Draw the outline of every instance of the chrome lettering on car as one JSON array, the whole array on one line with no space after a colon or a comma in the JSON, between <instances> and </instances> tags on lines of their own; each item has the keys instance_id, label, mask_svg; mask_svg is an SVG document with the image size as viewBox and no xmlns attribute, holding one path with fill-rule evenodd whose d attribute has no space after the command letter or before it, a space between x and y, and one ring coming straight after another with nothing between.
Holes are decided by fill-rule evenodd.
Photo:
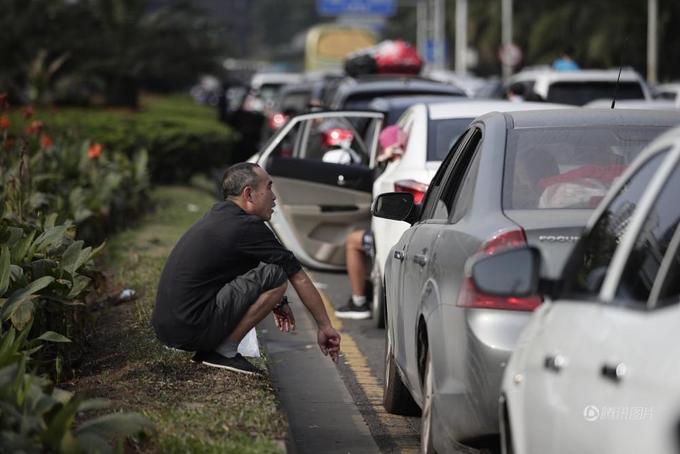
<instances>
[{"instance_id":1,"label":"chrome lettering on car","mask_svg":"<svg viewBox=\"0 0 680 454\"><path fill-rule=\"evenodd\" d=\"M569 235L539 235L539 241L544 242L560 242L564 243L569 242L577 242L580 238L579 236Z\"/></svg>"}]
</instances>

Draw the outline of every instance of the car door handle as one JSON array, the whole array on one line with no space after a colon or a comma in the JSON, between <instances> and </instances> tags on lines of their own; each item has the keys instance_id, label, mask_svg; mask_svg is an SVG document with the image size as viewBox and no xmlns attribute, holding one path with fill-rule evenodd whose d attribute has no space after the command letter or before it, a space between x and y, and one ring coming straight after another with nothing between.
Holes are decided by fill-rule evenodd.
<instances>
[{"instance_id":1,"label":"car door handle","mask_svg":"<svg viewBox=\"0 0 680 454\"><path fill-rule=\"evenodd\" d=\"M563 368L566 364L567 360L564 356L559 354L549 355L545 357L544 364L544 368L555 373L559 373Z\"/></svg>"},{"instance_id":2,"label":"car door handle","mask_svg":"<svg viewBox=\"0 0 680 454\"><path fill-rule=\"evenodd\" d=\"M413 261L420 266L423 267L427 264L428 259L427 255L423 254L414 254L413 257Z\"/></svg>"},{"instance_id":3,"label":"car door handle","mask_svg":"<svg viewBox=\"0 0 680 454\"><path fill-rule=\"evenodd\" d=\"M605 363L602 367L600 372L602 376L612 381L617 382L621 381L625 375L627 371L627 367L624 363L610 364Z\"/></svg>"},{"instance_id":4,"label":"car door handle","mask_svg":"<svg viewBox=\"0 0 680 454\"><path fill-rule=\"evenodd\" d=\"M403 261L404 257L404 253L401 251L396 250L393 254L394 258L400 261Z\"/></svg>"}]
</instances>

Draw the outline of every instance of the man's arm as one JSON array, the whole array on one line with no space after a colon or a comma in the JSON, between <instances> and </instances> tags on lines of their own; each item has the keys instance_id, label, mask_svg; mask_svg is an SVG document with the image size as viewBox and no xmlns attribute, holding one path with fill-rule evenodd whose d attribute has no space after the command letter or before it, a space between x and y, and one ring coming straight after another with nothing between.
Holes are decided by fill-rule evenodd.
<instances>
[{"instance_id":1,"label":"man's arm","mask_svg":"<svg viewBox=\"0 0 680 454\"><path fill-rule=\"evenodd\" d=\"M318 330L318 341L321 351L326 355L330 354L331 358L335 361L337 361L340 345L341 336L332 326L324 305L320 294L307 274L303 269L289 277L291 283L299 296L302 302L309 311L316 322Z\"/></svg>"}]
</instances>

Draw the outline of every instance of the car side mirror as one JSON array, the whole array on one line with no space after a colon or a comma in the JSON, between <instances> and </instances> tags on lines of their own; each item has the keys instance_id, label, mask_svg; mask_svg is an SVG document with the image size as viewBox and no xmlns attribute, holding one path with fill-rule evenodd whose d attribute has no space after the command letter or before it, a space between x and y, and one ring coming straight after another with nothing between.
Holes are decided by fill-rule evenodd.
<instances>
[{"instance_id":1,"label":"car side mirror","mask_svg":"<svg viewBox=\"0 0 680 454\"><path fill-rule=\"evenodd\" d=\"M504 297L527 297L537 295L539 291L539 278L541 259L539 250L534 247L519 247L498 252L490 256L486 256L472 260L470 275L475 286L480 292L490 295Z\"/></svg>"},{"instance_id":2,"label":"car side mirror","mask_svg":"<svg viewBox=\"0 0 680 454\"><path fill-rule=\"evenodd\" d=\"M404 192L393 192L381 194L374 200L371 211L374 216L393 220L404 221L412 223L411 217L411 213L416 212L415 207L414 199L412 194Z\"/></svg>"}]
</instances>

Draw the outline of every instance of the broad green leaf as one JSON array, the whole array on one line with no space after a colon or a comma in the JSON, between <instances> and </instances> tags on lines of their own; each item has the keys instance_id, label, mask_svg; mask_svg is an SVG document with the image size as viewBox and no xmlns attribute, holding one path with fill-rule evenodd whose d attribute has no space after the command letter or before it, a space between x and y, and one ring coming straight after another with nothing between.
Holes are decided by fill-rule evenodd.
<instances>
[{"instance_id":1,"label":"broad green leaf","mask_svg":"<svg viewBox=\"0 0 680 454\"><path fill-rule=\"evenodd\" d=\"M1 247L0 254L0 296L4 295L7 290L9 286L11 269L10 268L10 253L9 249L6 245Z\"/></svg>"},{"instance_id":2,"label":"broad green leaf","mask_svg":"<svg viewBox=\"0 0 680 454\"><path fill-rule=\"evenodd\" d=\"M77 224L79 224L83 222L93 216L93 215L92 211L86 208L80 208L75 210L73 214L74 220Z\"/></svg>"},{"instance_id":3,"label":"broad green leaf","mask_svg":"<svg viewBox=\"0 0 680 454\"><path fill-rule=\"evenodd\" d=\"M77 398L70 398L62 407L49 421L46 429L40 436L41 440L51 448L54 452L59 452L63 440L74 421L79 403Z\"/></svg>"},{"instance_id":4,"label":"broad green leaf","mask_svg":"<svg viewBox=\"0 0 680 454\"><path fill-rule=\"evenodd\" d=\"M6 230L8 231L10 235L6 242L6 244L10 247L11 247L18 243L24 235L24 233L23 229L16 227L10 227Z\"/></svg>"},{"instance_id":5,"label":"broad green leaf","mask_svg":"<svg viewBox=\"0 0 680 454\"><path fill-rule=\"evenodd\" d=\"M49 342L64 343L70 343L71 341L70 339L60 334L53 331L47 331L41 335L36 339Z\"/></svg>"},{"instance_id":6,"label":"broad green leaf","mask_svg":"<svg viewBox=\"0 0 680 454\"><path fill-rule=\"evenodd\" d=\"M57 401L63 404L65 404L70 401L71 398L75 395L71 392L58 388L55 387L52 391L52 397Z\"/></svg>"},{"instance_id":7,"label":"broad green leaf","mask_svg":"<svg viewBox=\"0 0 680 454\"><path fill-rule=\"evenodd\" d=\"M78 409L79 412L94 410L99 410L109 408L111 403L110 400L106 399L96 398L92 398L94 399L89 399L81 403Z\"/></svg>"},{"instance_id":8,"label":"broad green leaf","mask_svg":"<svg viewBox=\"0 0 680 454\"><path fill-rule=\"evenodd\" d=\"M18 330L22 330L32 321L35 308L32 298L31 298L16 306L10 315L10 319L12 323Z\"/></svg>"},{"instance_id":9,"label":"broad green leaf","mask_svg":"<svg viewBox=\"0 0 680 454\"><path fill-rule=\"evenodd\" d=\"M82 452L89 453L107 454L116 452L110 445L106 439L99 436L94 433L84 433L82 434L76 435L78 446Z\"/></svg>"},{"instance_id":10,"label":"broad green leaf","mask_svg":"<svg viewBox=\"0 0 680 454\"><path fill-rule=\"evenodd\" d=\"M68 246L68 248L63 252L62 259L60 264L62 269L66 271L72 275L74 274L79 260L84 242L82 241L75 241Z\"/></svg>"},{"instance_id":11,"label":"broad green leaf","mask_svg":"<svg viewBox=\"0 0 680 454\"><path fill-rule=\"evenodd\" d=\"M70 226L67 224L56 226L48 229L44 232L34 241L33 245L36 251L43 251L55 247L59 246L63 242L65 234Z\"/></svg>"},{"instance_id":12,"label":"broad green leaf","mask_svg":"<svg viewBox=\"0 0 680 454\"><path fill-rule=\"evenodd\" d=\"M59 264L56 260L48 259L40 259L32 262L30 266L33 278L36 279L40 278L44 276L53 276L59 274L58 268Z\"/></svg>"},{"instance_id":13,"label":"broad green leaf","mask_svg":"<svg viewBox=\"0 0 680 454\"><path fill-rule=\"evenodd\" d=\"M135 413L117 413L106 415L89 420L80 425L75 432L77 436L88 433L93 433L102 436L113 436L124 437L136 434L144 430L153 428L151 421L139 414Z\"/></svg>"},{"instance_id":14,"label":"broad green leaf","mask_svg":"<svg viewBox=\"0 0 680 454\"><path fill-rule=\"evenodd\" d=\"M73 286L67 296L67 298L75 298L90 284L91 280L90 278L82 275L77 275L74 279Z\"/></svg>"},{"instance_id":15,"label":"broad green leaf","mask_svg":"<svg viewBox=\"0 0 680 454\"><path fill-rule=\"evenodd\" d=\"M44 224L44 229L47 230L55 226L56 221L59 214L55 212L50 214L46 216Z\"/></svg>"},{"instance_id":16,"label":"broad green leaf","mask_svg":"<svg viewBox=\"0 0 680 454\"><path fill-rule=\"evenodd\" d=\"M36 234L36 230L31 230L29 234L25 236L22 240L18 242L12 250L12 260L16 263L20 263L25 260L28 261L33 257L26 257L29 250L30 246L34 239Z\"/></svg>"},{"instance_id":17,"label":"broad green leaf","mask_svg":"<svg viewBox=\"0 0 680 454\"><path fill-rule=\"evenodd\" d=\"M81 252L75 265L75 271L78 271L84 264L88 262L93 255L92 248L88 246L84 249Z\"/></svg>"},{"instance_id":18,"label":"broad green leaf","mask_svg":"<svg viewBox=\"0 0 680 454\"><path fill-rule=\"evenodd\" d=\"M3 319L9 319L12 315L16 308L32 298L33 294L43 289L56 280L51 276L44 276L32 282L26 287L15 291L9 298L3 309Z\"/></svg>"}]
</instances>

